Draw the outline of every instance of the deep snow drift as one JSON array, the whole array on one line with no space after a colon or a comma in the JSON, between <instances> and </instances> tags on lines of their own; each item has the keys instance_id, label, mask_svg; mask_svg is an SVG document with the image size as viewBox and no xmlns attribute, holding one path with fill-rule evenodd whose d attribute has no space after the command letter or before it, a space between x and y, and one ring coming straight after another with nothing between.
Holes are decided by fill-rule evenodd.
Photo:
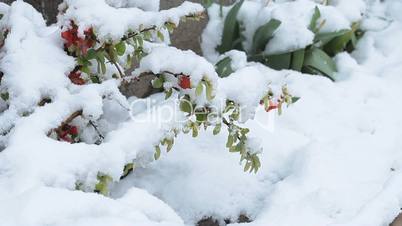
<instances>
[{"instance_id":1,"label":"deep snow drift","mask_svg":"<svg viewBox=\"0 0 402 226\"><path fill-rule=\"evenodd\" d=\"M205 216L211 216L222 221L227 218L237 219L240 214L245 214L254 220L249 226L336 226L387 226L399 212L402 205L402 129L402 43L402 3L398 0L375 1L337 0L337 13L349 20L356 20L361 10L366 10L362 26L368 30L352 54L343 53L335 56L339 72L335 83L323 77L306 75L291 71L276 72L260 65L248 65L239 58L237 74L218 81L226 95L236 96L236 92L250 93L246 96L238 96L238 101L248 101L246 97L255 95L256 83L271 80L278 86L286 84L293 93L301 98L296 104L286 109L279 118L274 111L268 114L259 106L255 119L247 122L254 136L262 138L264 151L261 155L262 167L257 174L244 173L237 154L229 153L225 147L226 133L214 137L210 131L202 132L197 140L185 135L178 138L172 151L163 154L160 160L149 163L146 150L164 131L152 131L153 122L143 125L133 122L126 123L107 137L105 144L101 146L78 144L73 147L44 137L44 133L57 125L74 110L84 106L87 116L103 114L101 95L109 95L118 100L125 101L112 81L80 90L69 86L64 73L73 67L73 61L63 53L56 27L45 27L43 20L31 9L24 6L14 6L13 19L17 25L13 34L17 38L6 47L11 51L1 63L2 70L10 65L30 65L5 72L7 74L18 73L17 79L5 82L17 83L15 92L21 104L2 114L0 121L1 129L11 127L10 123L21 109L27 110L38 101L44 93L57 97L59 104L40 109L28 119L18 121L17 128L10 137L1 137L9 147L0 153L0 226L87 225L191 225ZM95 179L98 169L117 177L127 158L142 158L145 163L134 170L133 174L113 185L110 198L97 194L74 191L76 178L89 181ZM46 83L26 74L31 70L38 70ZM57 83L57 89L47 89L48 83ZM31 89L18 79L29 79ZM26 52L36 52L33 60ZM159 93L151 98L162 99ZM0 4L0 12L7 9ZM220 40L211 34L211 40ZM49 72L49 63L55 70ZM46 49L34 48L47 45ZM30 23L37 26L28 29ZM236 88L226 84L238 84Z\"/></svg>"}]
</instances>

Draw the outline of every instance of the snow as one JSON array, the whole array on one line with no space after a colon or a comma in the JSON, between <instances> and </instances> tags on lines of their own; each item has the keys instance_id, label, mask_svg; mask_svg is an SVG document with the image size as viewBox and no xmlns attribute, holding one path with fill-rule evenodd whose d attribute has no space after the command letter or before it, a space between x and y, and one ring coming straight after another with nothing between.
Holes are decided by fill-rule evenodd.
<instances>
[{"instance_id":1,"label":"snow","mask_svg":"<svg viewBox=\"0 0 402 226\"><path fill-rule=\"evenodd\" d=\"M194 84L198 84L204 77L208 79L214 83L217 79L217 75L213 66L208 61L201 57L197 55L191 50L181 51L174 47L155 47L148 55L143 58L138 69L132 73L137 76L144 72L151 72L155 74L159 74L167 71L176 74L180 74L191 75L191 79ZM170 60L165 60L168 59L174 55L174 59Z\"/></svg>"},{"instance_id":2,"label":"snow","mask_svg":"<svg viewBox=\"0 0 402 226\"><path fill-rule=\"evenodd\" d=\"M325 21L320 31L324 33L338 31L344 29L350 29L351 24L361 19L361 11L364 11L364 5L360 0L352 1L351 6L349 1L339 1L335 3L335 6L331 5L327 6L315 3L309 0L299 0L295 1L277 2L252 1L245 1L240 10L237 18L244 30L242 34L244 35L243 47L247 50L251 49L254 33L258 28L266 23L271 19L281 20L281 24L266 47L265 53L270 54L279 54L284 52L297 50L305 47L313 43L314 35L308 28L316 6L320 9L321 15L319 22ZM220 7L216 3L207 10L210 18L206 28L203 33L201 46L205 57L212 62L216 61L218 54L215 49L220 44L221 40L224 21L226 15L230 9L230 6L223 8L224 17L220 18ZM348 11L344 10L346 3Z\"/></svg>"},{"instance_id":3,"label":"snow","mask_svg":"<svg viewBox=\"0 0 402 226\"><path fill-rule=\"evenodd\" d=\"M368 29L353 53L340 53L335 58L338 68L338 79L335 83L323 77L307 75L292 71L275 71L259 64L246 62L245 53L233 50L222 56L215 55L213 47L219 44L221 19L213 17L204 34L204 50L212 62L230 56L235 73L225 78L218 78L211 63L190 51L183 51L160 44L148 47L150 51L133 75L148 71L158 73L168 70L174 73L190 74L193 82L206 77L213 82L217 97L208 104L218 105L220 101L231 99L240 104L248 121L244 125L251 129L250 146L265 149L260 155L262 167L257 174L244 173L237 154L225 149L227 130L213 137L211 129L200 132L200 137L196 139L183 135L176 138L174 149L167 154L164 150L159 161L153 161L154 147L163 138L171 135L171 128L181 128L182 123L151 121L148 116L175 105L172 100L164 100L163 93L149 97L152 104L149 108L135 105L133 120L126 111L138 98L127 99L120 94L117 81L112 80L80 87L71 84L66 76L74 66L74 60L63 52L59 29L55 26L47 27L42 17L31 7L21 1L16 2L9 8L0 3L0 11L6 14L4 19L10 30L6 44L0 51L0 70L5 73L1 83L1 90L10 92L10 107L0 115L1 134L11 129L10 134L1 136L1 142L5 149L0 152L0 226L135 225L170 226L193 225L202 218L211 216L222 222L229 218L234 225L265 226L377 226L388 225L402 208L402 154L402 119L401 88L402 76L402 32L401 3L397 0L384 1L338 0L333 5L320 8L326 18L338 18L334 24L327 24L327 29L341 29L362 18L364 27ZM141 18L131 23L124 14L109 21L98 12L114 14L127 11L141 14L143 20L153 18L161 24L171 16L175 21L177 14L199 11L199 6L187 3L181 8L159 14L150 11L152 7L141 10L124 4L136 1L112 1L122 7L117 10L104 2L68 0L69 4L79 7L66 12L64 22L72 18L94 27L106 37L122 35L126 31L113 23L119 20L124 28L140 26ZM316 3L303 0L294 2L272 3L259 11L246 10L238 16L244 18L251 13L259 13L258 18L279 18L289 20L283 34L300 29L301 37L280 37L277 31L278 48L294 48L308 44L308 32L305 27ZM87 143L71 144L54 140L46 136L49 130L58 126L67 116L81 108L85 117L72 122L77 124L89 119L98 120L106 137L102 144L95 146L89 137ZM302 98L295 104L286 108L280 118L274 111L267 114L257 101L270 87L277 93L285 83L292 94ZM110 197L92 193L99 171L113 178ZM119 182L124 165L134 161L136 167L133 173ZM253 222L245 224L234 223L240 214L246 214ZM35 106L43 97L51 97L53 102L39 108ZM247 9L258 8L259 1L246 1ZM76 181L85 183L84 191L75 190ZM174 111L179 119L186 118L181 111ZM295 13L285 17L285 9ZM255 20L250 32L261 20ZM208 10L219 12L216 5ZM296 25L302 27L290 27L297 17Z\"/></svg>"},{"instance_id":4,"label":"snow","mask_svg":"<svg viewBox=\"0 0 402 226\"><path fill-rule=\"evenodd\" d=\"M150 0L146 1L138 0L106 0L107 3L112 6L118 8L128 7L132 7L139 8L145 11L159 11L159 0Z\"/></svg>"},{"instance_id":5,"label":"snow","mask_svg":"<svg viewBox=\"0 0 402 226\"><path fill-rule=\"evenodd\" d=\"M137 224L149 226L176 226L183 225L182 220L175 214L173 210L161 201L153 197L145 191L136 188L130 189L125 196L119 199L115 200L92 194L87 194L80 191L68 191L63 189L47 188L35 188L19 196L18 203L14 200L10 202L6 200L2 203L0 216L2 225L33 225L37 226L46 225L64 226L73 225L81 226L88 225L99 225L103 226L116 224L126 226ZM14 214L17 212L19 217Z\"/></svg>"},{"instance_id":6,"label":"snow","mask_svg":"<svg viewBox=\"0 0 402 226\"><path fill-rule=\"evenodd\" d=\"M185 2L178 7L158 12L150 11L144 11L138 8L121 8L117 9L109 5L103 0L87 0L83 1L79 0L66 0L65 3L67 8L62 16L59 16L59 23L69 28L71 21L77 22L79 26L79 30L80 34L83 34L84 30L92 26L97 33L100 40L115 40L124 36L127 32L129 30L135 31L155 26L160 29L167 21L178 25L182 16L201 13L203 9L201 5L189 2Z\"/></svg>"}]
</instances>

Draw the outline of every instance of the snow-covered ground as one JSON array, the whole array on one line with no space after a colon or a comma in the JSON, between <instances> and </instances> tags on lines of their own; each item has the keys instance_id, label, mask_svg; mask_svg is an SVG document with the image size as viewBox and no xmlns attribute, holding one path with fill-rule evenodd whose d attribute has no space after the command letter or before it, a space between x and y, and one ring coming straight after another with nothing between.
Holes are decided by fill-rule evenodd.
<instances>
[{"instance_id":1,"label":"snow-covered ground","mask_svg":"<svg viewBox=\"0 0 402 226\"><path fill-rule=\"evenodd\" d=\"M292 226L296 225L317 226L327 225L376 226L388 225L399 212L402 204L402 175L400 171L402 156L402 88L402 19L399 13L402 9L402 3L398 1L386 1L385 5L373 7L377 14L383 8L388 23L372 16L367 24L373 26L360 42L357 50L351 55L345 53L338 55L336 59L339 69L339 81L333 83L324 78L290 72L287 81L290 88L301 96L301 100L291 107L281 117L268 116L261 108L256 118L250 125L251 130L263 139L262 169L255 176L242 172L242 167L236 163L237 156L225 151L225 134L214 137L207 133L202 135L202 139L194 140L188 137L182 137L176 145L175 150L145 169L139 169L126 180L116 186L112 196L121 197L132 186L143 188L165 201L170 206L189 224L205 216L213 216L219 219L231 218L236 219L242 213L250 216L256 220L248 225L269 226ZM274 117L274 130L270 129L268 124L272 121Z\"/></svg>"},{"instance_id":2,"label":"snow-covered ground","mask_svg":"<svg viewBox=\"0 0 402 226\"><path fill-rule=\"evenodd\" d=\"M128 151L137 136L155 140L159 134L150 132L151 128L135 129L136 124L127 124L118 132L110 134L105 145L94 155L95 146L79 144L72 148L60 144L54 149L56 141L44 140L39 134L55 126L72 111L87 104L88 100L79 97L95 96L115 87L112 83L67 95L66 81L58 78L59 90L49 90L64 101L46 108L60 109L56 116L46 114L46 109L35 112L31 118L39 120L47 119L51 122L20 120L7 149L0 153L0 226L55 226L86 225L109 226L150 225L167 226L192 225L204 217L211 216L222 221L228 218L235 220L241 213L248 216L254 221L243 225L258 226L387 226L400 211L402 204L402 32L402 2L398 0L387 0L382 3L366 0L368 15L362 24L368 30L358 44L357 50L351 54L343 53L335 57L339 72L335 83L321 76L304 75L293 71L276 72L266 69L267 73L284 75L282 83L287 85L293 94L302 97L297 103L286 109L279 118L274 111L268 114L260 107L254 120L247 122L252 134L263 139L264 151L261 155L262 168L255 174L244 173L237 154L228 152L225 146L227 134L213 136L211 131L202 132L197 139L184 135L178 138L172 151L163 154L159 160L135 169L133 173L123 180L113 185L110 198L97 194L75 191L71 182L93 168L99 168L118 176L118 168L103 169L115 162L122 165L124 154L136 157L142 153ZM15 52L8 54L7 63L17 65L19 57L28 63L34 62L37 68L45 67L54 60L55 75L64 78L63 72L73 63L55 46L60 46L58 37L52 36L52 28L44 28L44 23L33 13L19 12L30 15L30 19L14 17L21 24L28 24L29 20L39 20L38 26L27 31L23 25L12 34L18 38L7 47ZM40 100L40 94L27 92L21 83L19 92L31 94L37 99L20 96L25 107ZM37 46L47 42L49 49L35 49L35 43L19 44L33 37ZM42 60L28 58L23 50L42 56ZM21 71L10 71L5 73L25 73L31 68L21 67ZM347 2L362 2L357 0L339 1L341 10ZM43 150L32 150L40 139ZM46 59L47 52L53 52L57 58ZM44 76L51 78L52 71L43 69ZM99 114L100 108L88 109L90 113ZM145 141L133 148L143 149ZM343 10L345 14L353 17L353 12ZM47 85L37 82L31 77L33 83L42 86ZM67 106L69 102L78 101L72 106ZM43 32L37 37L37 31ZM41 91L44 87L35 87Z\"/></svg>"}]
</instances>

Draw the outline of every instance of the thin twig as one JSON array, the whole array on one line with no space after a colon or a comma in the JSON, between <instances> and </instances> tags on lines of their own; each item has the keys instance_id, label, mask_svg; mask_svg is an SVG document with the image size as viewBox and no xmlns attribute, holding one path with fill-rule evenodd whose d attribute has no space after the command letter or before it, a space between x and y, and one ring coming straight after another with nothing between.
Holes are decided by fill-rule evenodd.
<instances>
[{"instance_id":1,"label":"thin twig","mask_svg":"<svg viewBox=\"0 0 402 226\"><path fill-rule=\"evenodd\" d=\"M101 140L105 140L103 139L105 138L99 130L96 124L91 120L90 119L89 123L95 130L98 135L101 139Z\"/></svg>"},{"instance_id":2,"label":"thin twig","mask_svg":"<svg viewBox=\"0 0 402 226\"><path fill-rule=\"evenodd\" d=\"M118 71L119 75L119 79L123 78L125 76L121 69L120 70L120 66L115 62L113 61L110 61L116 68Z\"/></svg>"},{"instance_id":3,"label":"thin twig","mask_svg":"<svg viewBox=\"0 0 402 226\"><path fill-rule=\"evenodd\" d=\"M62 123L56 130L58 130L58 131L64 127L65 126L72 122L76 117L81 116L83 112L82 110L79 110L73 113L64 121Z\"/></svg>"},{"instance_id":4,"label":"thin twig","mask_svg":"<svg viewBox=\"0 0 402 226\"><path fill-rule=\"evenodd\" d=\"M51 99L49 98L45 98L41 100L38 104L38 106L43 106L48 103L51 103Z\"/></svg>"},{"instance_id":5,"label":"thin twig","mask_svg":"<svg viewBox=\"0 0 402 226\"><path fill-rule=\"evenodd\" d=\"M151 31L151 30L155 30L156 28L156 26L151 26L153 27L146 28L142 30L141 30L138 32L136 32L129 34L121 39L121 41L125 41L138 35L144 32Z\"/></svg>"}]
</instances>

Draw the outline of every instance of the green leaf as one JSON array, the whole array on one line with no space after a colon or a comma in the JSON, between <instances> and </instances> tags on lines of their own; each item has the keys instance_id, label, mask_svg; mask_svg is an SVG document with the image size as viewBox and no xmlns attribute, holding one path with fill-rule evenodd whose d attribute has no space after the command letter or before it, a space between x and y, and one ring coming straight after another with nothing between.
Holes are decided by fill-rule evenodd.
<instances>
[{"instance_id":1,"label":"green leaf","mask_svg":"<svg viewBox=\"0 0 402 226\"><path fill-rule=\"evenodd\" d=\"M164 80L162 76L160 77L159 77L153 80L152 84L153 88L158 89L162 88L163 86Z\"/></svg>"},{"instance_id":2,"label":"green leaf","mask_svg":"<svg viewBox=\"0 0 402 226\"><path fill-rule=\"evenodd\" d=\"M132 66L133 60L132 59L132 55L131 54L127 54L126 59L126 66L125 64L126 68L131 68Z\"/></svg>"},{"instance_id":3,"label":"green leaf","mask_svg":"<svg viewBox=\"0 0 402 226\"><path fill-rule=\"evenodd\" d=\"M292 97L292 101L291 99L292 103L296 103L300 98L301 97Z\"/></svg>"},{"instance_id":4,"label":"green leaf","mask_svg":"<svg viewBox=\"0 0 402 226\"><path fill-rule=\"evenodd\" d=\"M221 78L226 77L233 73L233 70L231 66L232 60L230 57L225 57L216 64L215 67L217 73Z\"/></svg>"},{"instance_id":5,"label":"green leaf","mask_svg":"<svg viewBox=\"0 0 402 226\"><path fill-rule=\"evenodd\" d=\"M202 5L206 8L208 8L212 5L213 1L214 0L202 0Z\"/></svg>"},{"instance_id":6,"label":"green leaf","mask_svg":"<svg viewBox=\"0 0 402 226\"><path fill-rule=\"evenodd\" d=\"M344 35L350 31L351 30L346 29L342 29L344 30L341 30L333 32L322 33L316 34L315 38L315 42L320 42L322 46L326 44L332 40L333 39L340 36Z\"/></svg>"},{"instance_id":7,"label":"green leaf","mask_svg":"<svg viewBox=\"0 0 402 226\"><path fill-rule=\"evenodd\" d=\"M200 123L205 122L208 118L208 114L205 112L196 112L196 121Z\"/></svg>"},{"instance_id":8,"label":"green leaf","mask_svg":"<svg viewBox=\"0 0 402 226\"><path fill-rule=\"evenodd\" d=\"M237 20L237 16L242 5L244 1L245 0L241 0L241 1L235 4L234 5L228 13L225 19L223 33L221 44L217 49L219 53L223 53L228 51L232 49L234 42L239 38L240 34L240 26Z\"/></svg>"},{"instance_id":9,"label":"green leaf","mask_svg":"<svg viewBox=\"0 0 402 226\"><path fill-rule=\"evenodd\" d=\"M0 94L1 98L5 101L8 101L9 99L9 93L7 92L3 93Z\"/></svg>"},{"instance_id":10,"label":"green leaf","mask_svg":"<svg viewBox=\"0 0 402 226\"><path fill-rule=\"evenodd\" d=\"M245 164L244 168L244 172L246 172L250 170L251 166L252 163L249 161Z\"/></svg>"},{"instance_id":11,"label":"green leaf","mask_svg":"<svg viewBox=\"0 0 402 226\"><path fill-rule=\"evenodd\" d=\"M211 86L210 82L207 81L204 83L206 87L206 97L208 101L209 99L209 101L213 99L214 97L212 93L213 92L212 85Z\"/></svg>"},{"instance_id":12,"label":"green leaf","mask_svg":"<svg viewBox=\"0 0 402 226\"><path fill-rule=\"evenodd\" d=\"M350 31L344 34L333 39L329 42L323 47L324 51L331 56L335 56L336 54L341 52L344 51L348 43L351 42L354 35L353 31L350 30Z\"/></svg>"},{"instance_id":13,"label":"green leaf","mask_svg":"<svg viewBox=\"0 0 402 226\"><path fill-rule=\"evenodd\" d=\"M109 189L108 185L112 180L113 179L109 176L105 175L98 175L98 181L99 181L95 186L95 191L103 195L107 196L109 193Z\"/></svg>"},{"instance_id":14,"label":"green leaf","mask_svg":"<svg viewBox=\"0 0 402 226\"><path fill-rule=\"evenodd\" d=\"M116 62L118 61L118 57L116 48L113 46L109 46L107 49L107 53L109 58L107 59L112 62Z\"/></svg>"},{"instance_id":15,"label":"green leaf","mask_svg":"<svg viewBox=\"0 0 402 226\"><path fill-rule=\"evenodd\" d=\"M204 87L202 82L199 82L196 88L196 95L199 96L201 95L203 91L203 87Z\"/></svg>"},{"instance_id":16,"label":"green leaf","mask_svg":"<svg viewBox=\"0 0 402 226\"><path fill-rule=\"evenodd\" d=\"M166 140L167 148L167 152L168 152L172 149L174 142L173 140Z\"/></svg>"},{"instance_id":17,"label":"green leaf","mask_svg":"<svg viewBox=\"0 0 402 226\"><path fill-rule=\"evenodd\" d=\"M220 133L222 125L221 123L220 123L216 125L213 131L213 135L216 135Z\"/></svg>"},{"instance_id":18,"label":"green leaf","mask_svg":"<svg viewBox=\"0 0 402 226\"><path fill-rule=\"evenodd\" d=\"M192 137L194 137L194 138L198 136L198 128L196 124L194 123L192 127Z\"/></svg>"},{"instance_id":19,"label":"green leaf","mask_svg":"<svg viewBox=\"0 0 402 226\"><path fill-rule=\"evenodd\" d=\"M145 40L150 41L152 37L152 36L151 32L147 30L148 31L146 31L142 33Z\"/></svg>"},{"instance_id":20,"label":"green leaf","mask_svg":"<svg viewBox=\"0 0 402 226\"><path fill-rule=\"evenodd\" d=\"M130 164L126 164L123 171L123 174L120 179L122 179L129 175L133 170L134 168L134 164L132 163L128 163Z\"/></svg>"},{"instance_id":21,"label":"green leaf","mask_svg":"<svg viewBox=\"0 0 402 226\"><path fill-rule=\"evenodd\" d=\"M232 135L229 134L228 137L226 145L227 148L229 148L233 146L234 139Z\"/></svg>"},{"instance_id":22,"label":"green leaf","mask_svg":"<svg viewBox=\"0 0 402 226\"><path fill-rule=\"evenodd\" d=\"M263 99L264 105L264 109L268 109L270 104L269 103L269 99L270 98L266 97Z\"/></svg>"},{"instance_id":23,"label":"green leaf","mask_svg":"<svg viewBox=\"0 0 402 226\"><path fill-rule=\"evenodd\" d=\"M117 55L121 56L124 55L124 54L126 50L126 43L122 41L118 43L115 46L117 54Z\"/></svg>"},{"instance_id":24,"label":"green leaf","mask_svg":"<svg viewBox=\"0 0 402 226\"><path fill-rule=\"evenodd\" d=\"M321 16L321 14L318 7L316 6L314 10L314 12L310 22L309 29L310 30L314 33L318 32L317 31L317 24L318 20Z\"/></svg>"},{"instance_id":25,"label":"green leaf","mask_svg":"<svg viewBox=\"0 0 402 226\"><path fill-rule=\"evenodd\" d=\"M263 63L273 69L277 70L288 69L290 68L292 54L290 53L283 53L285 54L272 55L265 57L265 63Z\"/></svg>"},{"instance_id":26,"label":"green leaf","mask_svg":"<svg viewBox=\"0 0 402 226\"><path fill-rule=\"evenodd\" d=\"M101 83L99 77L95 75L91 75L93 76L90 76L90 78L93 83L100 84Z\"/></svg>"},{"instance_id":27,"label":"green leaf","mask_svg":"<svg viewBox=\"0 0 402 226\"><path fill-rule=\"evenodd\" d=\"M166 100L171 97L172 93L173 93L173 89L172 88L168 90L164 93L166 94L165 99Z\"/></svg>"},{"instance_id":28,"label":"green leaf","mask_svg":"<svg viewBox=\"0 0 402 226\"><path fill-rule=\"evenodd\" d=\"M158 37L160 41L164 42L164 37L163 33L159 30L157 32L157 37Z\"/></svg>"},{"instance_id":29,"label":"green leaf","mask_svg":"<svg viewBox=\"0 0 402 226\"><path fill-rule=\"evenodd\" d=\"M106 73L106 64L103 62L100 63L101 67L101 71L103 75L104 74Z\"/></svg>"},{"instance_id":30,"label":"green leaf","mask_svg":"<svg viewBox=\"0 0 402 226\"><path fill-rule=\"evenodd\" d=\"M356 48L358 38L357 37L355 33L353 33L351 40L351 42L353 49Z\"/></svg>"},{"instance_id":31,"label":"green leaf","mask_svg":"<svg viewBox=\"0 0 402 226\"><path fill-rule=\"evenodd\" d=\"M272 38L274 33L279 27L281 25L281 21L275 19L271 19L269 22L262 26L258 28L256 32L254 33L253 42L251 50L252 55L253 54L257 54L264 51L268 43Z\"/></svg>"},{"instance_id":32,"label":"green leaf","mask_svg":"<svg viewBox=\"0 0 402 226\"><path fill-rule=\"evenodd\" d=\"M193 107L191 103L188 99L185 98L181 100L180 105L180 110L187 113L191 114L193 110Z\"/></svg>"},{"instance_id":33,"label":"green leaf","mask_svg":"<svg viewBox=\"0 0 402 226\"><path fill-rule=\"evenodd\" d=\"M91 74L90 70L88 66L83 66L80 68L80 72L81 71L89 75Z\"/></svg>"},{"instance_id":34,"label":"green leaf","mask_svg":"<svg viewBox=\"0 0 402 226\"><path fill-rule=\"evenodd\" d=\"M336 71L336 66L334 62L331 57L328 56L325 52L318 48L312 47L314 48L312 48L306 52L304 66L308 68L307 71L311 70L320 72L319 74L323 75L329 78L334 81L334 74Z\"/></svg>"},{"instance_id":35,"label":"green leaf","mask_svg":"<svg viewBox=\"0 0 402 226\"><path fill-rule=\"evenodd\" d=\"M304 58L305 54L305 50L303 49L299 49L301 50L297 50L292 53L291 64L290 68L293 70L297 71L301 71L303 66Z\"/></svg>"},{"instance_id":36,"label":"green leaf","mask_svg":"<svg viewBox=\"0 0 402 226\"><path fill-rule=\"evenodd\" d=\"M170 32L168 33L172 33L176 27L176 25L174 23L168 22L166 23L165 24L166 29Z\"/></svg>"},{"instance_id":37,"label":"green leaf","mask_svg":"<svg viewBox=\"0 0 402 226\"><path fill-rule=\"evenodd\" d=\"M89 49L86 56L87 60L89 60L96 59L97 57L97 52L93 49Z\"/></svg>"},{"instance_id":38,"label":"green leaf","mask_svg":"<svg viewBox=\"0 0 402 226\"><path fill-rule=\"evenodd\" d=\"M159 146L160 145L156 146L155 147L154 159L157 160L159 159L161 154L161 150Z\"/></svg>"}]
</instances>

